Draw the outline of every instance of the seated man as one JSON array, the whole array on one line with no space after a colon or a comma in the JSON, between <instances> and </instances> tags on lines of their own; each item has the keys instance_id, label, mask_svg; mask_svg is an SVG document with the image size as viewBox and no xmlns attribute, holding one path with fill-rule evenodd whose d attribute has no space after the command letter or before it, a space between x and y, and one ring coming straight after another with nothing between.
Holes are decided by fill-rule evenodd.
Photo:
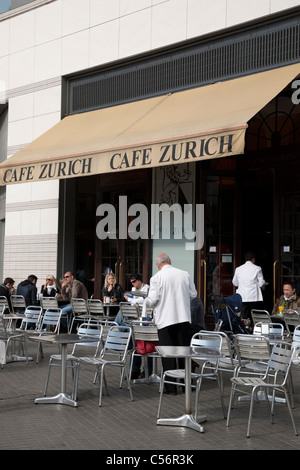
<instances>
[{"instance_id":1,"label":"seated man","mask_svg":"<svg viewBox=\"0 0 300 470\"><path fill-rule=\"evenodd\" d=\"M38 305L37 292L37 288L36 286L38 278L34 275L29 275L27 279L19 283L17 289L17 295L21 295L23 296L25 300L26 306L33 305Z\"/></svg>"},{"instance_id":2,"label":"seated man","mask_svg":"<svg viewBox=\"0 0 300 470\"><path fill-rule=\"evenodd\" d=\"M277 300L272 311L272 315L278 315L282 309L289 310L289 309L293 310L299 308L300 308L300 298L296 293L296 286L294 282L290 281L286 281L283 285L283 295L278 299ZM280 310L279 307L283 307Z\"/></svg>"},{"instance_id":3,"label":"seated man","mask_svg":"<svg viewBox=\"0 0 300 470\"><path fill-rule=\"evenodd\" d=\"M62 284L62 293L61 293L63 301L67 301L66 305L62 306L62 312L67 314L69 321L70 321L72 314L71 298L82 298L87 301L88 297L88 293L86 288L82 282L78 280L74 279L74 276L72 272L69 271L64 274L64 280ZM61 322L61 326L63 331L67 331L67 326L68 322L66 318L62 318Z\"/></svg>"},{"instance_id":4,"label":"seated man","mask_svg":"<svg viewBox=\"0 0 300 470\"><path fill-rule=\"evenodd\" d=\"M14 282L15 282L12 278L8 277L4 279L3 283L0 287L0 296L3 296L7 298L8 303L10 311L12 310L10 295L14 293ZM10 313L6 311L5 311L4 313Z\"/></svg>"}]
</instances>

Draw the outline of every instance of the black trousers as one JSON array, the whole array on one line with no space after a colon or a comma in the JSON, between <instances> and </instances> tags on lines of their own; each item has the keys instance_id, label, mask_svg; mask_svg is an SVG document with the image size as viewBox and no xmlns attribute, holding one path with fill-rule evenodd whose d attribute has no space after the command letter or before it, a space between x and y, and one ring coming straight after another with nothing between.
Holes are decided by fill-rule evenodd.
<instances>
[{"instance_id":1,"label":"black trousers","mask_svg":"<svg viewBox=\"0 0 300 470\"><path fill-rule=\"evenodd\" d=\"M252 309L256 309L260 310L264 309L264 305L263 301L257 301L255 302L243 302L242 305L242 311L241 313L242 319L247 319L249 318L252 323L251 312Z\"/></svg>"},{"instance_id":2,"label":"black trousers","mask_svg":"<svg viewBox=\"0 0 300 470\"><path fill-rule=\"evenodd\" d=\"M190 346L189 322L184 322L182 323L174 324L158 330L159 345L163 346ZM177 365L176 358L162 358L162 362L163 370L167 370L176 369ZM168 384L164 384L167 391L172 392L176 391L176 386ZM185 367L185 359L178 359L178 364L179 368L184 369Z\"/></svg>"}]
</instances>

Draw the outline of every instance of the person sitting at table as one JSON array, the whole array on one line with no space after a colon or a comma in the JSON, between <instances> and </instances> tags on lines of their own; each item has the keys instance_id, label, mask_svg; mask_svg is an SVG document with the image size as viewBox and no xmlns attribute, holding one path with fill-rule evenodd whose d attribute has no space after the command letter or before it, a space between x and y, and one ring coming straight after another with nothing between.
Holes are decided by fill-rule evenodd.
<instances>
[{"instance_id":1,"label":"person sitting at table","mask_svg":"<svg viewBox=\"0 0 300 470\"><path fill-rule=\"evenodd\" d=\"M132 287L131 291L132 293L136 290L147 293L149 289L149 285L148 284L144 284L142 280L142 276L138 274L134 274L130 276L130 281L133 287ZM139 296L134 296L134 294L131 295L133 296L128 296L124 295L125 300L129 302L132 305L142 305L144 301L144 298Z\"/></svg>"},{"instance_id":2,"label":"person sitting at table","mask_svg":"<svg viewBox=\"0 0 300 470\"><path fill-rule=\"evenodd\" d=\"M37 294L37 288L36 286L38 278L34 275L29 275L27 279L19 283L17 289L17 295L21 295L23 296L25 300L26 306L33 305L38 305Z\"/></svg>"},{"instance_id":3,"label":"person sitting at table","mask_svg":"<svg viewBox=\"0 0 300 470\"><path fill-rule=\"evenodd\" d=\"M75 279L73 273L69 271L65 273L64 278L62 285L62 290L61 294L62 296L62 300L67 301L67 303L61 307L62 312L67 314L70 322L72 314L71 298L81 298L88 301L88 293L86 288L82 282ZM67 326L68 322L66 318L61 318L61 331L67 331Z\"/></svg>"},{"instance_id":4,"label":"person sitting at table","mask_svg":"<svg viewBox=\"0 0 300 470\"><path fill-rule=\"evenodd\" d=\"M10 312L12 309L11 301L10 297L12 293L13 294L15 289L14 288L14 282L15 282L12 278L8 277L4 279L3 283L0 287L0 296L3 296L7 298L7 301L9 306ZM4 312L5 313L9 313L9 310L8 312L6 308Z\"/></svg>"},{"instance_id":5,"label":"person sitting at table","mask_svg":"<svg viewBox=\"0 0 300 470\"><path fill-rule=\"evenodd\" d=\"M102 295L103 301L105 304L106 298L109 298L109 303L112 304L117 304L124 301L124 292L122 286L118 283L117 282L115 275L112 273L108 273L105 278L104 285L102 291ZM115 316L118 312L119 308L120 307L117 306L110 308L110 314Z\"/></svg>"},{"instance_id":6,"label":"person sitting at table","mask_svg":"<svg viewBox=\"0 0 300 470\"><path fill-rule=\"evenodd\" d=\"M296 286L294 282L292 281L285 281L283 285L283 293L280 297L276 302L273 308L271 316L272 315L277 315L281 313L280 310L293 310L299 308L300 308L300 297L297 295L296 290ZM279 307L284 307L281 309L279 309Z\"/></svg>"},{"instance_id":7,"label":"person sitting at table","mask_svg":"<svg viewBox=\"0 0 300 470\"><path fill-rule=\"evenodd\" d=\"M53 297L57 296L60 292L60 288L58 282L54 276L52 275L47 275L46 277L46 281L44 285L42 285L41 290L41 294L45 297Z\"/></svg>"}]
</instances>

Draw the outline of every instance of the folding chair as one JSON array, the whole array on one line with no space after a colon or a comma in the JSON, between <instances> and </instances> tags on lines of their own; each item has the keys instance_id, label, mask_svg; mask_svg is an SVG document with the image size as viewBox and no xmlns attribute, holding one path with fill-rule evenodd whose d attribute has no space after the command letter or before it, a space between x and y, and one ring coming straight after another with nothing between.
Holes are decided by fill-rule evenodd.
<instances>
[{"instance_id":1,"label":"folding chair","mask_svg":"<svg viewBox=\"0 0 300 470\"><path fill-rule=\"evenodd\" d=\"M24 316L21 323L20 330L29 331L32 333L32 331L27 329L29 328L33 329L31 328L37 329L39 326L42 316L43 309L39 306L28 306L25 311Z\"/></svg>"},{"instance_id":2,"label":"folding chair","mask_svg":"<svg viewBox=\"0 0 300 470\"><path fill-rule=\"evenodd\" d=\"M96 319L101 317L105 317L105 312L104 310L102 301L99 299L90 298L87 302L88 311L90 315L91 318L96 317Z\"/></svg>"},{"instance_id":3,"label":"folding chair","mask_svg":"<svg viewBox=\"0 0 300 470\"><path fill-rule=\"evenodd\" d=\"M300 325L300 316L296 310L283 310L282 315L283 313L283 319L287 330L287 334L288 336L292 336L294 328L299 325Z\"/></svg>"},{"instance_id":4,"label":"folding chair","mask_svg":"<svg viewBox=\"0 0 300 470\"><path fill-rule=\"evenodd\" d=\"M25 354L24 358L28 365L28 359L26 339L26 334L19 332L11 331L7 328L6 321L3 316L5 309L4 304L0 309L0 363L2 368L8 362L13 362L16 360L15 349L15 343L18 342L20 347L21 346L24 348ZM9 355L9 349L11 345L11 352Z\"/></svg>"},{"instance_id":5,"label":"folding chair","mask_svg":"<svg viewBox=\"0 0 300 470\"><path fill-rule=\"evenodd\" d=\"M139 311L137 307L136 306L126 302L121 302L119 305L122 318L123 323L124 322L133 320L137 320L139 317Z\"/></svg>"},{"instance_id":6,"label":"folding chair","mask_svg":"<svg viewBox=\"0 0 300 470\"><path fill-rule=\"evenodd\" d=\"M12 313L12 312L9 305L7 298L8 297L2 296L0 296L0 310L3 306L4 308L4 312L7 313Z\"/></svg>"},{"instance_id":7,"label":"folding chair","mask_svg":"<svg viewBox=\"0 0 300 470\"><path fill-rule=\"evenodd\" d=\"M251 315L253 323L253 325L254 325L259 322L272 322L271 316L267 310L252 309L251 311Z\"/></svg>"}]
</instances>

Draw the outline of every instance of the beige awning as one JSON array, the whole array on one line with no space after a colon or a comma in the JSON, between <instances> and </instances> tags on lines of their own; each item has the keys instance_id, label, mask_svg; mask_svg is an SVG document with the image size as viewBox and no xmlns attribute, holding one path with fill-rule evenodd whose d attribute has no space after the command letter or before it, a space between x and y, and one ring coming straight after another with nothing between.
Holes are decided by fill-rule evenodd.
<instances>
[{"instance_id":1,"label":"beige awning","mask_svg":"<svg viewBox=\"0 0 300 470\"><path fill-rule=\"evenodd\" d=\"M193 89L117 106L66 117L53 127L0 165L0 184L4 185L32 181L41 181L50 179L65 178L126 171L134 169L155 167L186 162L192 162L244 153L245 134L248 121L300 73L300 63L276 69Z\"/></svg>"}]
</instances>

